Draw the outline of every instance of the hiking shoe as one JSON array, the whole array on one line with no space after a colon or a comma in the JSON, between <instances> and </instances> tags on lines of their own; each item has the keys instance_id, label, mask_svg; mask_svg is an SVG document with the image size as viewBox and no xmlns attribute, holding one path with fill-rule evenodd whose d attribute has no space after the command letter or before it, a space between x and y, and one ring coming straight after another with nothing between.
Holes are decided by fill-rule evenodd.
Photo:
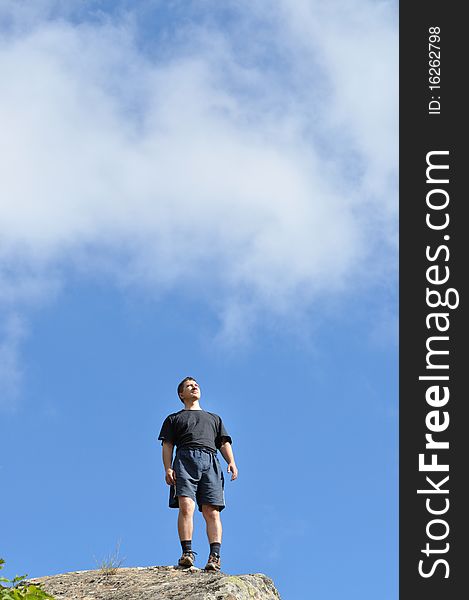
<instances>
[{"instance_id":1,"label":"hiking shoe","mask_svg":"<svg viewBox=\"0 0 469 600\"><path fill-rule=\"evenodd\" d=\"M215 572L220 571L221 563L220 557L216 555L212 554L209 555L208 561L205 567L205 571L213 571Z\"/></svg>"},{"instance_id":2,"label":"hiking shoe","mask_svg":"<svg viewBox=\"0 0 469 600\"><path fill-rule=\"evenodd\" d=\"M184 552L178 562L178 566L186 567L190 567L194 565L195 557L194 555L197 554L193 551L187 551L189 552Z\"/></svg>"}]
</instances>

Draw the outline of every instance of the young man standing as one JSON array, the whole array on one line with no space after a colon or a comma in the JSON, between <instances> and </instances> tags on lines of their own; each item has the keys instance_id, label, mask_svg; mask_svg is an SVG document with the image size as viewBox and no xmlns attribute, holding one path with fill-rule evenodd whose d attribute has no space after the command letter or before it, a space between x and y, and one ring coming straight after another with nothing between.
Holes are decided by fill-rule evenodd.
<instances>
[{"instance_id":1,"label":"young man standing","mask_svg":"<svg viewBox=\"0 0 469 600\"><path fill-rule=\"evenodd\" d=\"M238 473L231 445L232 441L218 415L202 410L199 403L200 397L200 387L193 377L187 377L179 383L177 390L180 399L184 405L184 409L169 415L163 423L158 439L162 441L162 453L166 483L171 486L169 504L170 508L179 508L178 521L178 533L182 548L182 555L178 562L180 566L189 567L194 564L194 552L192 548L193 518L196 502L206 522L206 530L210 547L210 553L205 571L220 571L220 550L222 538L222 526L219 512L225 507L224 498L224 476L216 454L218 448L228 464L227 472L231 474L231 480L236 480ZM173 450L175 445L177 449L173 462Z\"/></svg>"}]
</instances>

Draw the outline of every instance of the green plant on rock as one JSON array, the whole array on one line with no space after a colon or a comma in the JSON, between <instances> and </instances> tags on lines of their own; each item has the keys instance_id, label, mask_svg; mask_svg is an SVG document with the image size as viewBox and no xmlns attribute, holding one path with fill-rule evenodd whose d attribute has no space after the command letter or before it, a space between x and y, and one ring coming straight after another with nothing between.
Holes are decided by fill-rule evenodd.
<instances>
[{"instance_id":1,"label":"green plant on rock","mask_svg":"<svg viewBox=\"0 0 469 600\"><path fill-rule=\"evenodd\" d=\"M43 591L38 585L30 584L25 581L27 576L28 575L20 575L22 576L17 576L10 580L4 577L0 577L0 600L55 600L52 596ZM5 563L4 559L0 558L0 571ZM6 587L3 583L9 584Z\"/></svg>"}]
</instances>

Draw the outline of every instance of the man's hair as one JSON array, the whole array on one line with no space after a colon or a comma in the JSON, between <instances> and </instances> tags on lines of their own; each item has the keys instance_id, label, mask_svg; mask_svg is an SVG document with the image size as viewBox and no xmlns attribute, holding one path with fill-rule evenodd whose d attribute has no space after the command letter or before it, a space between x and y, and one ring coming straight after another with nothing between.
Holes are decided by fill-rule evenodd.
<instances>
[{"instance_id":1,"label":"man's hair","mask_svg":"<svg viewBox=\"0 0 469 600\"><path fill-rule=\"evenodd\" d=\"M177 388L177 392L181 402L184 402L180 395L182 392L184 388L184 384L188 381L193 381L197 382L197 380L193 377L187 376L189 377L185 377L179 384Z\"/></svg>"}]
</instances>

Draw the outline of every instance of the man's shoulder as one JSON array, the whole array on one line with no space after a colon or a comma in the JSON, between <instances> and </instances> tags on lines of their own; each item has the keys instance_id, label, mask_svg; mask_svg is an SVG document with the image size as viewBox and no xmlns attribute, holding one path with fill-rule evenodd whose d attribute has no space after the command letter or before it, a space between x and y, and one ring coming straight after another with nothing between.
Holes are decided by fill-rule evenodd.
<instances>
[{"instance_id":1,"label":"man's shoulder","mask_svg":"<svg viewBox=\"0 0 469 600\"><path fill-rule=\"evenodd\" d=\"M204 411L205 413L211 417L216 419L217 420L221 420L221 418L218 414L208 411Z\"/></svg>"},{"instance_id":2,"label":"man's shoulder","mask_svg":"<svg viewBox=\"0 0 469 600\"><path fill-rule=\"evenodd\" d=\"M173 419L178 417L180 414L185 412L183 409L176 412L174 412L170 414L166 417L166 420L173 420Z\"/></svg>"}]
</instances>

